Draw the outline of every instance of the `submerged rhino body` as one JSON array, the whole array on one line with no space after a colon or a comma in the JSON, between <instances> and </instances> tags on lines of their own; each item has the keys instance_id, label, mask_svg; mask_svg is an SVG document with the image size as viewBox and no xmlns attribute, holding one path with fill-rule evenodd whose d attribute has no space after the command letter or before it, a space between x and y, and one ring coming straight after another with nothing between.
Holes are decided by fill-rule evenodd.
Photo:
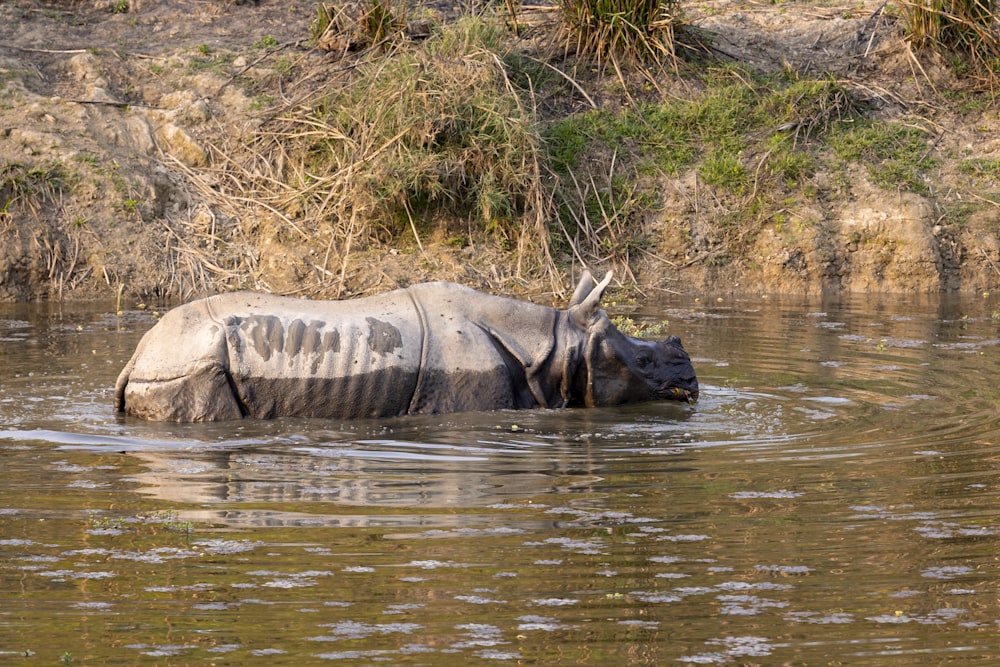
<instances>
[{"instance_id":1,"label":"submerged rhino body","mask_svg":"<svg viewBox=\"0 0 1000 667\"><path fill-rule=\"evenodd\" d=\"M645 341L626 336L616 329L599 305L611 274L599 286L585 273L566 311L489 295L449 282L420 284L373 297L344 301L310 301L252 293L223 294L202 299L171 310L145 335L116 382L115 410L151 420L204 421L292 416L350 419L480 410L610 405L662 399L695 400L699 389L689 357L675 336L663 341Z\"/></svg>"}]
</instances>

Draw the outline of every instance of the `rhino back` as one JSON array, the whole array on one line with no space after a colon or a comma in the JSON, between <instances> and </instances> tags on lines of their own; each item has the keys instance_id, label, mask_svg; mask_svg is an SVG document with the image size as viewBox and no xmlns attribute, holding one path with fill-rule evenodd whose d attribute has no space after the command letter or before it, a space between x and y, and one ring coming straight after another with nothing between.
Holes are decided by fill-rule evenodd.
<instances>
[{"instance_id":1,"label":"rhino back","mask_svg":"<svg viewBox=\"0 0 1000 667\"><path fill-rule=\"evenodd\" d=\"M418 375L424 332L412 300L403 292L394 292L381 296L342 302L311 302L265 295L229 295L212 303L212 308L222 320L226 334L230 372L239 400L249 415L257 417L300 416L336 418L381 417L407 413Z\"/></svg>"}]
</instances>

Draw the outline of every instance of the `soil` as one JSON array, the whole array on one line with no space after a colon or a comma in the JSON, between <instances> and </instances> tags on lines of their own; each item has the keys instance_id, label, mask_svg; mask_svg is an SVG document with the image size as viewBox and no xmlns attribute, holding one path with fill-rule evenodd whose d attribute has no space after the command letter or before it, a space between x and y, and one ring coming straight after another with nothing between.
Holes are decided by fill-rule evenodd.
<instances>
[{"instance_id":1,"label":"soil","mask_svg":"<svg viewBox=\"0 0 1000 667\"><path fill-rule=\"evenodd\" d=\"M205 175L230 156L226 148L257 131L282 90L281 68L294 60L330 58L310 42L310 25L316 16L316 0L83 0L77 1L7 0L0 9L0 191L0 300L77 299L122 295L139 300L188 298L201 293L241 288L306 295L341 296L377 291L427 279L450 279L503 292L541 294L569 287L572 265L558 281L526 278L512 269L511 252L484 241L457 247L444 238L425 238L419 251L397 244L360 249L341 265L276 228L259 206L237 211L220 208ZM886 118L911 118L935 129L934 153L945 157L930 194L891 193L870 183L866 174L832 167L815 175L822 197L793 203L783 221L760 228L739 261L717 262L709 242L713 215L699 200L697 180L689 174L664 182L662 207L645 225L654 247L629 265L638 289L691 293L751 292L766 293L987 291L1000 285L1000 215L995 182L975 179L956 170L959 159L1000 160L1000 121L995 104L946 105L941 91L959 91L963 99L979 99L932 57L916 58L902 40L898 22L880 2L770 4L715 0L683 5L689 22L712 35L717 54L763 70L785 69L849 79ZM454 16L461 8L436 5L434 16Z\"/></svg>"}]
</instances>

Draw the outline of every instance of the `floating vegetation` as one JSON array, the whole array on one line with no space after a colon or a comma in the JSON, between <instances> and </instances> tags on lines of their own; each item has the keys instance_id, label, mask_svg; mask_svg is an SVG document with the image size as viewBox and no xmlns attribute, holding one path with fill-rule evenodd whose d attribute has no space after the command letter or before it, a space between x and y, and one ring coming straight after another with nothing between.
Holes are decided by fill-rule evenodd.
<instances>
[{"instance_id":1,"label":"floating vegetation","mask_svg":"<svg viewBox=\"0 0 1000 667\"><path fill-rule=\"evenodd\" d=\"M665 336L669 328L669 322L665 320L657 323L637 322L632 318L624 316L616 316L611 319L613 324L624 334L640 338L655 338Z\"/></svg>"}]
</instances>

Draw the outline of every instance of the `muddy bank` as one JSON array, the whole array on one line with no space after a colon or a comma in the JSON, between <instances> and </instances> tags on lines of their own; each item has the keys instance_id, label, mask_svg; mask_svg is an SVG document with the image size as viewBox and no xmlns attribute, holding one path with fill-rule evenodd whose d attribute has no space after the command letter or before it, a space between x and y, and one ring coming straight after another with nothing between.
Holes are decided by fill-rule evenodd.
<instances>
[{"instance_id":1,"label":"muddy bank","mask_svg":"<svg viewBox=\"0 0 1000 667\"><path fill-rule=\"evenodd\" d=\"M685 289L769 293L814 294L830 292L888 293L984 292L1000 286L1000 246L996 237L1000 224L999 210L985 208L961 221L950 220L931 199L910 193L887 193L859 179L853 186L857 194L841 201L813 202L796 209L787 223L765 225L750 243L745 262L714 265L711 250L695 256L675 256L676 274L670 278ZM674 238L678 247L682 247L683 226L664 222L664 238ZM644 262L642 276L656 275L657 262Z\"/></svg>"},{"instance_id":2,"label":"muddy bank","mask_svg":"<svg viewBox=\"0 0 1000 667\"><path fill-rule=\"evenodd\" d=\"M14 0L0 8L0 300L92 298L122 293L136 299L188 298L196 294L242 288L303 295L340 296L378 291L427 279L447 279L504 292L552 292L571 283L568 274L579 268L570 252L556 257L563 279L519 269L512 245L472 234L431 233L418 240L402 235L387 245L360 243L340 257L307 219L295 234L247 191L244 203L216 197L232 174L224 168L244 140L255 135L287 94L281 74L303 62L334 63L308 40L317 5L312 1L236 3L221 0L133 1L126 11L111 11L121 3ZM959 161L1000 159L1000 121L994 104L931 108L922 101L935 85L952 86L946 67L916 69L900 43L898 26L878 12L879 4L815 6L797 12L716 1L689 8L694 23L715 34L718 53L765 71L788 66L852 78L870 89L878 113L898 118L929 116L937 134L930 148L939 158L924 195L872 184L869 174L832 161L816 170L812 195L785 202L783 211L738 240L738 252L717 237L727 203L708 200L693 170L663 181L656 213L636 223L647 243L628 260L638 288L688 293L741 291L774 293L986 291L1000 287L1000 210L996 172L972 173L958 169ZM435 21L447 18L440 8L423 8Z\"/></svg>"}]
</instances>

